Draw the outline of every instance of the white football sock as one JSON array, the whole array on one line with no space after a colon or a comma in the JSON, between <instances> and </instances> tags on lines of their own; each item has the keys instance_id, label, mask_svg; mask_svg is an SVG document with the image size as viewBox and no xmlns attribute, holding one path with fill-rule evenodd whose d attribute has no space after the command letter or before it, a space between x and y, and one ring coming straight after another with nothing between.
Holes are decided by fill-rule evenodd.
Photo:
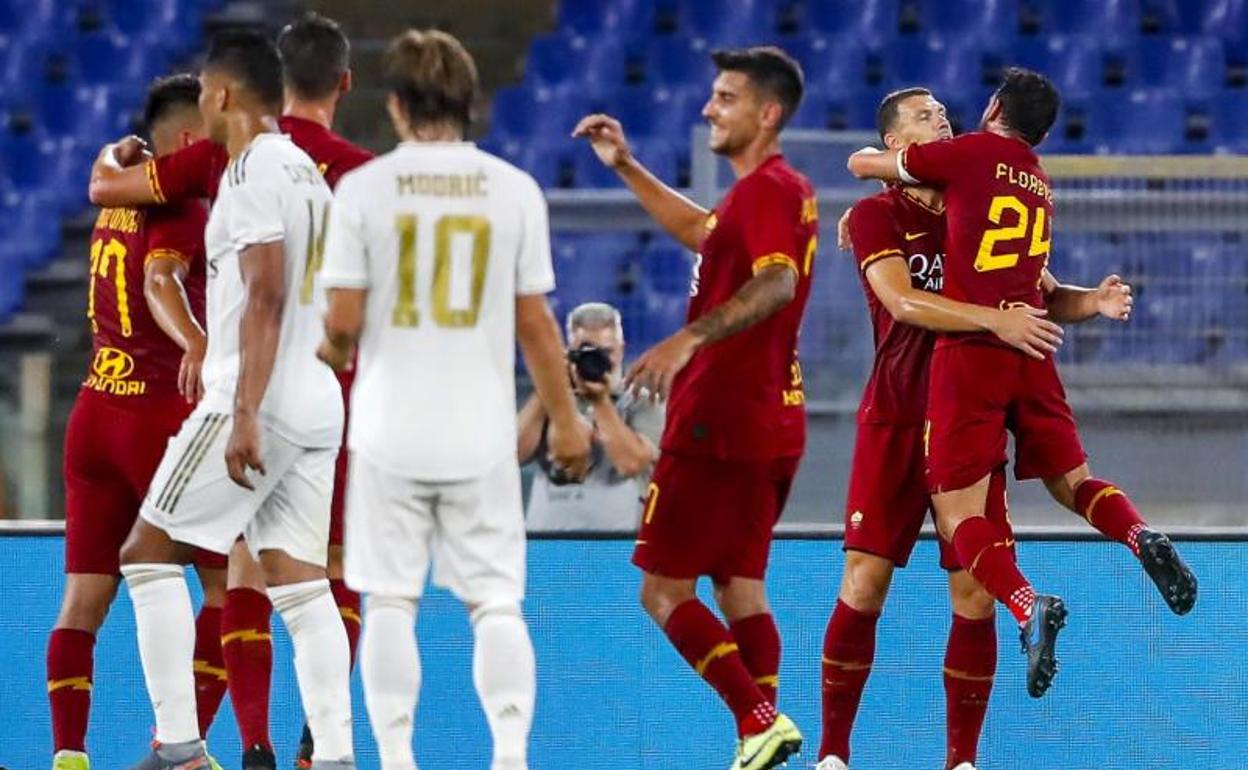
<instances>
[{"instance_id":1,"label":"white football sock","mask_svg":"<svg viewBox=\"0 0 1248 770\"><path fill-rule=\"evenodd\" d=\"M471 616L475 639L472 676L494 740L493 768L499 770L525 767L529 733L533 715L536 690L535 656L528 631L518 605L510 603L481 606Z\"/></svg>"},{"instance_id":2,"label":"white football sock","mask_svg":"<svg viewBox=\"0 0 1248 770\"><path fill-rule=\"evenodd\" d=\"M421 667L414 625L417 605L416 599L368 595L360 653L360 665L366 703L375 739L379 748L382 770L416 770L412 748L413 723L421 682Z\"/></svg>"},{"instance_id":3,"label":"white football sock","mask_svg":"<svg viewBox=\"0 0 1248 770\"><path fill-rule=\"evenodd\" d=\"M176 744L199 740L193 667L195 635L195 619L182 565L148 563L123 565L121 571L127 583L134 608L138 646L149 696L155 713L156 740L163 744Z\"/></svg>"},{"instance_id":4,"label":"white football sock","mask_svg":"<svg viewBox=\"0 0 1248 770\"><path fill-rule=\"evenodd\" d=\"M314 760L351 761L353 756L350 690L350 660L348 643L344 627L327 578L268 588L269 598L285 624L294 648L296 673L303 707L314 740Z\"/></svg>"}]
</instances>

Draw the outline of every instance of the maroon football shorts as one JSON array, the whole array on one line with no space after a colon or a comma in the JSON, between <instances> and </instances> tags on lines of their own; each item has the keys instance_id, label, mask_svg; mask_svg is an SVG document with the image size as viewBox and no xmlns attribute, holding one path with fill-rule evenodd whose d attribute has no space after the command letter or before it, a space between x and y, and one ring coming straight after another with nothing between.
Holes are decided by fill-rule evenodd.
<instances>
[{"instance_id":1,"label":"maroon football shorts","mask_svg":"<svg viewBox=\"0 0 1248 770\"><path fill-rule=\"evenodd\" d=\"M179 395L145 396L128 402L83 388L76 400L66 429L64 467L66 518L66 573L119 574L119 551L133 526L151 480L161 460L168 440L175 434L193 407ZM227 556L199 550L195 563L204 568L225 568Z\"/></svg>"},{"instance_id":2,"label":"maroon football shorts","mask_svg":"<svg viewBox=\"0 0 1248 770\"><path fill-rule=\"evenodd\" d=\"M670 578L691 579L706 575L722 585L734 577L762 579L766 571L773 531L785 505L800 460L797 456L758 461L730 461L668 452L659 457L646 498L632 562L646 572Z\"/></svg>"},{"instance_id":3,"label":"maroon football shorts","mask_svg":"<svg viewBox=\"0 0 1248 770\"><path fill-rule=\"evenodd\" d=\"M844 549L865 552L891 561L899 567L905 567L916 543L923 523L932 508L924 477L923 429L921 425L863 423L858 425L846 506ZM986 514L989 519L1009 529L1005 468L999 466L993 473L988 496ZM962 568L953 547L942 538L938 538L941 568L952 571Z\"/></svg>"}]
</instances>

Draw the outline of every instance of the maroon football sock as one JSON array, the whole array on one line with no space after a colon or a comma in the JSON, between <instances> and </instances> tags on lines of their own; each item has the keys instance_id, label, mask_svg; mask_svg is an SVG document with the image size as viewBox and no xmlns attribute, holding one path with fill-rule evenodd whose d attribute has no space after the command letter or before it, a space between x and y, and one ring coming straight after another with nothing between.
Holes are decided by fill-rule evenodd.
<instances>
[{"instance_id":1,"label":"maroon football sock","mask_svg":"<svg viewBox=\"0 0 1248 770\"><path fill-rule=\"evenodd\" d=\"M863 691L872 667L875 648L876 628L879 615L861 612L838 600L825 631L822 662L822 739L818 759L834 755L848 763L850 753L850 736Z\"/></svg>"},{"instance_id":2,"label":"maroon football sock","mask_svg":"<svg viewBox=\"0 0 1248 770\"><path fill-rule=\"evenodd\" d=\"M947 752L946 770L963 763L975 764L978 744L993 684L997 657L997 642L994 617L973 621L954 613L943 668L946 699Z\"/></svg>"},{"instance_id":3,"label":"maroon football sock","mask_svg":"<svg viewBox=\"0 0 1248 770\"><path fill-rule=\"evenodd\" d=\"M269 734L269 704L272 663L272 647L270 621L272 606L266 594L249 589L239 588L227 591L223 615L221 643L228 676L227 681L244 749L259 745L271 751L272 746Z\"/></svg>"},{"instance_id":4,"label":"maroon football sock","mask_svg":"<svg viewBox=\"0 0 1248 770\"><path fill-rule=\"evenodd\" d=\"M752 735L767 729L775 721L776 711L754 682L728 629L698 599L689 599L677 607L668 618L664 631L685 660L713 687L735 716L740 736Z\"/></svg>"},{"instance_id":5,"label":"maroon football sock","mask_svg":"<svg viewBox=\"0 0 1248 770\"><path fill-rule=\"evenodd\" d=\"M1020 624L1025 623L1030 616L1035 599L1035 591L1019 570L1011 549L1012 539L989 520L981 516L974 516L963 521L954 532L952 542L962 565L988 592L1005 605Z\"/></svg>"},{"instance_id":6,"label":"maroon football sock","mask_svg":"<svg viewBox=\"0 0 1248 770\"><path fill-rule=\"evenodd\" d=\"M1127 546L1135 555L1139 556L1138 535L1148 526L1124 492L1109 482L1094 478L1088 478L1079 484L1075 491L1075 504L1078 511L1090 524L1108 537Z\"/></svg>"},{"instance_id":7,"label":"maroon football sock","mask_svg":"<svg viewBox=\"0 0 1248 770\"><path fill-rule=\"evenodd\" d=\"M223 608L204 605L196 619L196 637L194 651L194 671L198 722L201 737L206 737L227 689L227 677L221 644Z\"/></svg>"},{"instance_id":8,"label":"maroon football sock","mask_svg":"<svg viewBox=\"0 0 1248 770\"><path fill-rule=\"evenodd\" d=\"M46 656L47 685L53 733L54 751L67 750L85 752L85 738L89 717L93 679L93 650L96 636L88 631L76 629L59 628L52 631L49 637Z\"/></svg>"},{"instance_id":9,"label":"maroon football sock","mask_svg":"<svg viewBox=\"0 0 1248 770\"><path fill-rule=\"evenodd\" d=\"M744 663L762 693L772 705L776 705L778 693L778 675L781 656L781 640L771 613L761 613L738 620L730 625L730 631L739 648L739 652Z\"/></svg>"},{"instance_id":10,"label":"maroon football sock","mask_svg":"<svg viewBox=\"0 0 1248 770\"><path fill-rule=\"evenodd\" d=\"M354 667L361 628L361 601L359 593L348 588L342 579L330 579L331 591L342 618L347 635L351 660L351 666Z\"/></svg>"}]
</instances>

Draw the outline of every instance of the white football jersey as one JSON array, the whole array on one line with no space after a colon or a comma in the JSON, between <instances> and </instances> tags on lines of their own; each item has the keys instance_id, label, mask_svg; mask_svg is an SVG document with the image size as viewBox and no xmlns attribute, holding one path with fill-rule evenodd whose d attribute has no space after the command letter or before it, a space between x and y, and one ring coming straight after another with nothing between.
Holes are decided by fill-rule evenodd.
<instances>
[{"instance_id":1,"label":"white football jersey","mask_svg":"<svg viewBox=\"0 0 1248 770\"><path fill-rule=\"evenodd\" d=\"M240 367L240 323L247 298L238 256L249 246L282 241L284 253L285 297L276 359L259 414L272 429L296 445L310 448L339 446L342 434L343 412L341 390L331 370L314 356L323 334L317 276L323 253L326 220L332 196L315 163L284 134L261 134L226 167L204 236L209 266L206 296L208 344L203 370L206 408L231 414Z\"/></svg>"},{"instance_id":2,"label":"white football jersey","mask_svg":"<svg viewBox=\"0 0 1248 770\"><path fill-rule=\"evenodd\" d=\"M337 187L330 218L322 283L327 288L367 289L368 296L352 397L348 445L375 465L395 475L422 480L457 480L481 476L516 452L514 364L516 295L545 294L554 288L546 202L532 177L469 143L405 143L344 176Z\"/></svg>"}]
</instances>

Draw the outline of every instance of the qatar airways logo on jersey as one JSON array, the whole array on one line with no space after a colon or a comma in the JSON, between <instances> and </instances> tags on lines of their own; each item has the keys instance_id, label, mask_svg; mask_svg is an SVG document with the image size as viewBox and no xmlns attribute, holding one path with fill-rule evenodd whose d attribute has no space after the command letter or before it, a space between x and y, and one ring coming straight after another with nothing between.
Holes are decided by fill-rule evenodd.
<instances>
[{"instance_id":1,"label":"qatar airways logo on jersey","mask_svg":"<svg viewBox=\"0 0 1248 770\"><path fill-rule=\"evenodd\" d=\"M927 291L938 293L942 291L943 285L943 266L945 255L938 253L931 256L923 254L913 254L908 256L908 264L912 279L912 286Z\"/></svg>"}]
</instances>

